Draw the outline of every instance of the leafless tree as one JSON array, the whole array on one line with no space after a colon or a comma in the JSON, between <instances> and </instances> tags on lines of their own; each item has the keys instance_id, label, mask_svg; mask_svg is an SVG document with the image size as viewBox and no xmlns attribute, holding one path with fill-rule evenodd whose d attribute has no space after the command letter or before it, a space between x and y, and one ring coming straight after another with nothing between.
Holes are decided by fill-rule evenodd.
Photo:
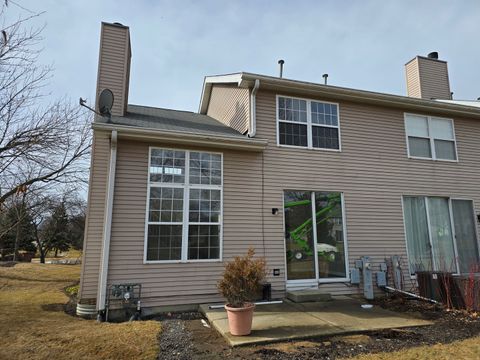
<instances>
[{"instance_id":1,"label":"leafless tree","mask_svg":"<svg viewBox=\"0 0 480 360\"><path fill-rule=\"evenodd\" d=\"M90 117L82 108L63 99L55 101L45 107L46 100L45 87L51 77L52 67L39 65L39 59L42 28L29 28L30 20L42 14L30 14L3 26L0 35L0 210L9 198L27 192L31 189L48 191L53 186L69 184L77 185L85 181L91 139L89 129ZM0 18L4 18L10 2L4 2L0 14Z\"/></svg>"}]
</instances>

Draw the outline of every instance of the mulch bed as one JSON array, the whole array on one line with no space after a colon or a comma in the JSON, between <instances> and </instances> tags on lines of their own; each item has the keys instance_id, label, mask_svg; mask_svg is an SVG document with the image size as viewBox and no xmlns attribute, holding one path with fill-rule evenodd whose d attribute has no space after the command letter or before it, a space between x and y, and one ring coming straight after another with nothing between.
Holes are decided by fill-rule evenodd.
<instances>
[{"instance_id":1,"label":"mulch bed","mask_svg":"<svg viewBox=\"0 0 480 360\"><path fill-rule=\"evenodd\" d=\"M326 338L320 338L264 345L230 348L219 334L213 329L206 326L198 313L176 314L167 314L158 319L162 322L163 330L160 340L160 359L302 359L334 359L353 356L366 353L389 352L423 345L444 344L480 335L480 314L472 314L462 311L448 311L439 306L415 300L410 300L400 297L379 299L372 303L376 306L380 306L393 311L408 313L413 316L433 321L434 325L428 326L407 328L368 332L360 335L349 335Z\"/></svg>"}]
</instances>

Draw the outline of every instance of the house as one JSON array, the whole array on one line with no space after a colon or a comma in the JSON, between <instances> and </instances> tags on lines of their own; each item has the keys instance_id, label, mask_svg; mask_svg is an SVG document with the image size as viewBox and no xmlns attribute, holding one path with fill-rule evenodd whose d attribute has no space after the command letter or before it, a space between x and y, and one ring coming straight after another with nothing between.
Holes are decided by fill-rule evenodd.
<instances>
[{"instance_id":1,"label":"house","mask_svg":"<svg viewBox=\"0 0 480 360\"><path fill-rule=\"evenodd\" d=\"M120 24L102 23L97 88L97 96L104 89L111 89L115 98L110 117L97 116L93 124L93 144L83 264L80 287L80 303L93 303L99 311L104 309L107 289L111 284L142 283L142 306L153 311L173 306L185 309L201 304L222 301L215 286L226 262L254 246L257 254L266 257L273 298L284 297L287 289L317 288L328 294L362 294L362 289L350 283L351 269L362 256L370 256L373 270L392 255L400 256L404 283L409 283L417 270L447 270L457 273L468 273L479 260L477 214L480 210L480 102L452 100L446 63L434 52L427 57L417 56L405 65L408 96L399 96L242 72L205 78L198 113L128 104L128 97L131 54L129 28Z\"/></svg>"}]
</instances>

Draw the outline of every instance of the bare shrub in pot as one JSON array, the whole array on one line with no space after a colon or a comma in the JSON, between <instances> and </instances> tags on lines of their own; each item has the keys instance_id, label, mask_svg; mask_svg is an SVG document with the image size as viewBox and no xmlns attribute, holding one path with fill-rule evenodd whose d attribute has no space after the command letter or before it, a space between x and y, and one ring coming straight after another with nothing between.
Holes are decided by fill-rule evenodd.
<instances>
[{"instance_id":1,"label":"bare shrub in pot","mask_svg":"<svg viewBox=\"0 0 480 360\"><path fill-rule=\"evenodd\" d=\"M222 279L219 281L217 286L221 295L228 301L225 307L228 315L230 331L232 335L250 335L254 306L253 302L260 291L263 283L267 274L266 266L266 262L264 258L254 258L255 252L253 248L249 248L247 255L243 257L237 256L230 262L225 265L225 270Z\"/></svg>"}]
</instances>

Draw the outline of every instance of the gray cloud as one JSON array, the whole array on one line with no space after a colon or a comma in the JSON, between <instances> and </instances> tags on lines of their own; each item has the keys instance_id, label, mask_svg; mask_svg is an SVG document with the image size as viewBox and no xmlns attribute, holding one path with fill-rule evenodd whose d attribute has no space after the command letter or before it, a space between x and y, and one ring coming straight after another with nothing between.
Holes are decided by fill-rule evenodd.
<instances>
[{"instance_id":1,"label":"gray cloud","mask_svg":"<svg viewBox=\"0 0 480 360\"><path fill-rule=\"evenodd\" d=\"M213 74L245 71L276 75L278 58L286 59L285 76L289 78L322 82L321 74L330 73L329 82L335 85L399 94L405 94L403 65L416 55L438 50L441 58L448 61L452 88L457 99L472 99L480 96L480 50L478 43L480 4L476 1L450 2L446 1L266 1L78 1L28 0L20 3L33 11L47 11L36 23L46 23L44 50L41 61L54 64L55 74L49 86L54 96L70 96L74 100L80 96L92 98L94 94L97 69L100 21L117 21L130 26L133 52L130 91L130 103L197 111L203 76ZM17 10L11 5L9 17L16 16Z\"/></svg>"}]
</instances>

